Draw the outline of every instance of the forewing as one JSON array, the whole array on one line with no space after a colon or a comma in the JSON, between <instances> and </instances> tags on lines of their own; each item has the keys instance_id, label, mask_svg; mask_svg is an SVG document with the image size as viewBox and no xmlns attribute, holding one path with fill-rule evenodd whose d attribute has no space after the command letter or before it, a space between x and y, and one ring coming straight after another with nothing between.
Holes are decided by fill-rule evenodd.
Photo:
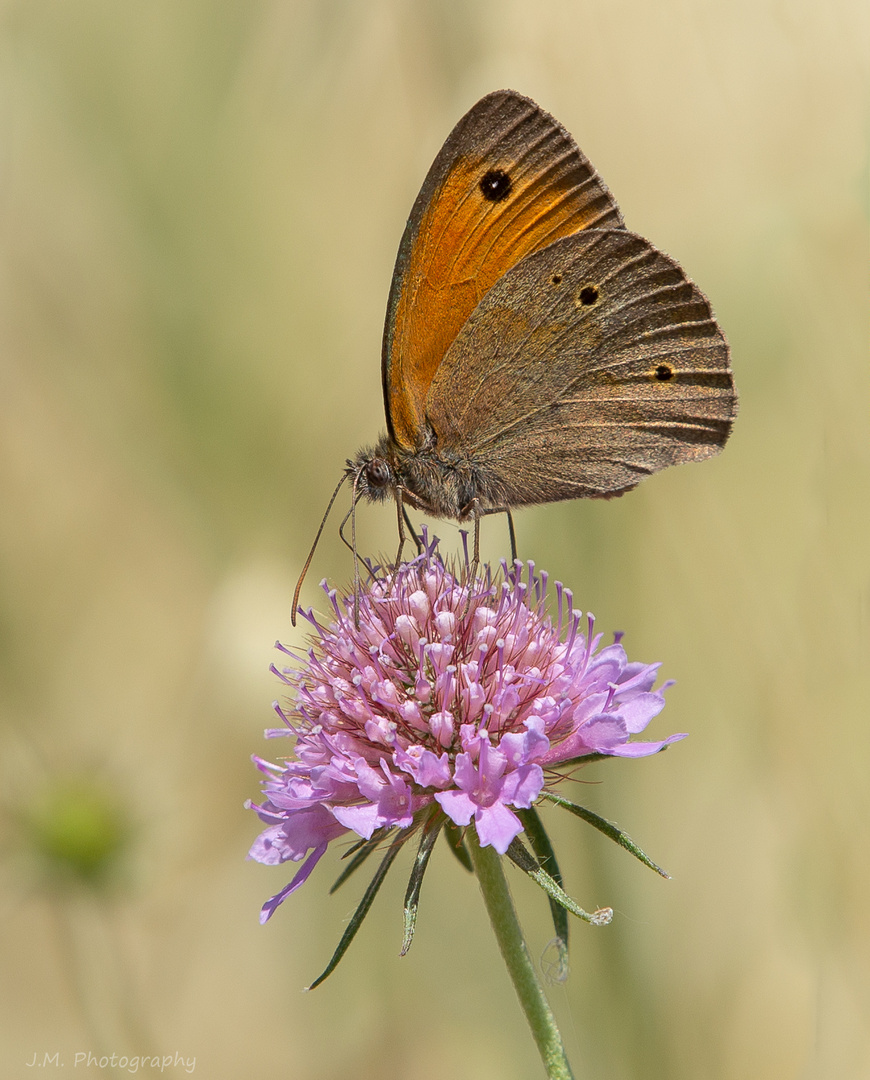
<instances>
[{"instance_id":1,"label":"forewing","mask_svg":"<svg viewBox=\"0 0 870 1080\"><path fill-rule=\"evenodd\" d=\"M567 131L531 100L511 91L497 91L482 99L459 121L434 162L413 207L400 245L389 299L383 343L382 373L386 412L391 435L403 448L416 449L422 442L426 396L439 363L477 303L511 266L557 239L585 228L620 227L623 223L613 197Z\"/></svg>"},{"instance_id":2,"label":"forewing","mask_svg":"<svg viewBox=\"0 0 870 1080\"><path fill-rule=\"evenodd\" d=\"M432 383L427 403L428 421L436 437L438 450L470 459L494 496L510 506L619 493L636 485L645 476L669 465L717 454L728 436L737 407L727 344L706 299L677 264L639 236L623 230L588 230L558 241L511 269L480 302L450 347Z\"/></svg>"}]
</instances>

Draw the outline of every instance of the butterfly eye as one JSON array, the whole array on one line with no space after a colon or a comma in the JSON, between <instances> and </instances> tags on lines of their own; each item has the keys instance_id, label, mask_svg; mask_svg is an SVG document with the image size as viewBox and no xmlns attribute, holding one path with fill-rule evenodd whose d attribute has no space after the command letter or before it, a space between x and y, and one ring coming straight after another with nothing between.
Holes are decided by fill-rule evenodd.
<instances>
[{"instance_id":1,"label":"butterfly eye","mask_svg":"<svg viewBox=\"0 0 870 1080\"><path fill-rule=\"evenodd\" d=\"M509 196L512 190L512 182L508 174L501 170L489 170L479 182L479 187L484 198L491 202L501 202Z\"/></svg>"},{"instance_id":2,"label":"butterfly eye","mask_svg":"<svg viewBox=\"0 0 870 1080\"><path fill-rule=\"evenodd\" d=\"M377 488L387 487L391 482L392 478L390 467L383 458L375 457L365 464L365 472L366 480L370 487Z\"/></svg>"},{"instance_id":3,"label":"butterfly eye","mask_svg":"<svg viewBox=\"0 0 870 1080\"><path fill-rule=\"evenodd\" d=\"M673 368L666 364L661 364L655 369L654 376L659 381L668 381L673 377L675 373Z\"/></svg>"},{"instance_id":4,"label":"butterfly eye","mask_svg":"<svg viewBox=\"0 0 870 1080\"><path fill-rule=\"evenodd\" d=\"M599 298L599 291L597 287L593 285L587 285L582 288L577 296L581 306L590 306L596 303Z\"/></svg>"}]
</instances>

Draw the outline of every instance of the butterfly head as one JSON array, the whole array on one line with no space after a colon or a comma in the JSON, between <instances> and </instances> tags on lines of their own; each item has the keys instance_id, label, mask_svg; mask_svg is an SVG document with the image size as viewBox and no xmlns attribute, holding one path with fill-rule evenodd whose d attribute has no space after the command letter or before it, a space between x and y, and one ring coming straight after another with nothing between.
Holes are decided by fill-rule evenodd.
<instances>
[{"instance_id":1,"label":"butterfly head","mask_svg":"<svg viewBox=\"0 0 870 1080\"><path fill-rule=\"evenodd\" d=\"M352 460L348 460L345 476L352 481L354 492L354 502L361 498L379 502L395 496L395 488L399 485L395 457L388 436L383 436L374 448L368 447L361 449Z\"/></svg>"}]
</instances>

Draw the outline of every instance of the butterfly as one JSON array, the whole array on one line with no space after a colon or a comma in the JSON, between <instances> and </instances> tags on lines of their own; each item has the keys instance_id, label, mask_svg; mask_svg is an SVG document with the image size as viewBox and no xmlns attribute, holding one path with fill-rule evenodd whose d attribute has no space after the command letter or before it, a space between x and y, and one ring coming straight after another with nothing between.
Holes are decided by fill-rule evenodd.
<instances>
[{"instance_id":1,"label":"butterfly","mask_svg":"<svg viewBox=\"0 0 870 1080\"><path fill-rule=\"evenodd\" d=\"M376 444L350 459L326 513L346 480L353 485L351 515L359 499L396 501L401 556L408 505L428 515L474 522L476 563L480 517L507 512L514 557L513 508L576 498L618 496L663 467L716 455L729 436L737 405L727 343L707 300L675 261L626 228L615 199L568 132L532 100L509 89L487 94L458 122L434 161L413 206L399 248L388 302L382 350L382 378L387 429Z\"/></svg>"}]
</instances>

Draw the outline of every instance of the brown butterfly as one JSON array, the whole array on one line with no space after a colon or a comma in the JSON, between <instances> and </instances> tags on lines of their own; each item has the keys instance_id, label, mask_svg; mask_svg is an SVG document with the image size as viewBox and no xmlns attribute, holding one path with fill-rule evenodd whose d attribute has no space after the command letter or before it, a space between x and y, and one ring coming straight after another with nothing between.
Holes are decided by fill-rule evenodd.
<instances>
[{"instance_id":1,"label":"brown butterfly","mask_svg":"<svg viewBox=\"0 0 870 1080\"><path fill-rule=\"evenodd\" d=\"M625 227L616 201L568 132L535 102L508 89L484 96L456 125L432 165L414 205L399 248L386 315L381 368L388 432L349 462L329 507L346 479L353 483L352 513L359 499L396 500L401 555L408 505L430 515L475 522L475 563L480 516L506 511L515 549L511 508L575 498L620 496L663 467L717 454L729 436L737 404L726 341L706 299L675 262Z\"/></svg>"}]
</instances>

